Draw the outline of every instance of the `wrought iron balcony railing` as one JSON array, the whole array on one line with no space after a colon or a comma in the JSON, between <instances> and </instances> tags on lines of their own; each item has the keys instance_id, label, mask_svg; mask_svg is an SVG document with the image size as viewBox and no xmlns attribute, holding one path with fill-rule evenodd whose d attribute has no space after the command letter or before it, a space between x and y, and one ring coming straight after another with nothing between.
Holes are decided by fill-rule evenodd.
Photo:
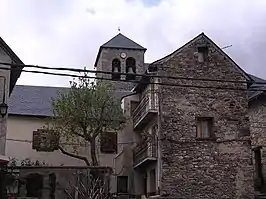
<instances>
[{"instance_id":1,"label":"wrought iron balcony railing","mask_svg":"<svg viewBox=\"0 0 266 199\"><path fill-rule=\"evenodd\" d=\"M138 167L142 165L142 164L146 164L151 161L156 161L157 159L157 143L156 141L152 141L150 142L145 142L139 145L137 145L134 149L133 153L133 157L134 167Z\"/></svg>"},{"instance_id":2,"label":"wrought iron balcony railing","mask_svg":"<svg viewBox=\"0 0 266 199\"><path fill-rule=\"evenodd\" d=\"M158 104L154 90L147 92L145 96L146 97L143 97L139 104L136 108L133 113L133 121L134 129L138 129L142 127L153 115L157 114L158 110Z\"/></svg>"}]
</instances>

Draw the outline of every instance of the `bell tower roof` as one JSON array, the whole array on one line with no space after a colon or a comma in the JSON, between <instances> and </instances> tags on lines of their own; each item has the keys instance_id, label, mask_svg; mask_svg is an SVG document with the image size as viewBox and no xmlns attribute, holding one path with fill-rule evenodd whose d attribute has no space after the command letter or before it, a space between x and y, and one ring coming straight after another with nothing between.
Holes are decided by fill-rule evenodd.
<instances>
[{"instance_id":1,"label":"bell tower roof","mask_svg":"<svg viewBox=\"0 0 266 199\"><path fill-rule=\"evenodd\" d=\"M114 37L100 47L109 48L116 48L131 49L142 50L146 50L145 48L135 42L123 35L123 34L120 33Z\"/></svg>"},{"instance_id":2,"label":"bell tower roof","mask_svg":"<svg viewBox=\"0 0 266 199\"><path fill-rule=\"evenodd\" d=\"M137 50L146 51L147 49L138 44L125 36L122 34L120 33L118 34L107 42L101 46L100 46L94 66L96 67L102 50L104 48L109 48L122 49Z\"/></svg>"}]
</instances>

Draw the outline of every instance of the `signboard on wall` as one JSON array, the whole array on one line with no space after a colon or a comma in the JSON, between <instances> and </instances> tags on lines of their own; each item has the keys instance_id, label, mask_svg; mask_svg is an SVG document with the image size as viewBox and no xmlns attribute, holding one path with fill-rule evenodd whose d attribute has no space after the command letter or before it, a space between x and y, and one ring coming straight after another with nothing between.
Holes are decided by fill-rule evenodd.
<instances>
[{"instance_id":1,"label":"signboard on wall","mask_svg":"<svg viewBox=\"0 0 266 199\"><path fill-rule=\"evenodd\" d=\"M49 152L53 152L54 150L58 150L59 142L59 135L55 131L43 129L38 129L38 130L33 132L33 136L32 149L34 149L38 151Z\"/></svg>"}]
</instances>

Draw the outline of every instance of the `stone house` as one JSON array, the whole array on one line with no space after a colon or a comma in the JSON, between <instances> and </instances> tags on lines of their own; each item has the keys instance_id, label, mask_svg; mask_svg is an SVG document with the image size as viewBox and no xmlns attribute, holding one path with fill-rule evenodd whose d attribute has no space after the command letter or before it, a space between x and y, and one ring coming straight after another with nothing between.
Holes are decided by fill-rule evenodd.
<instances>
[{"instance_id":1,"label":"stone house","mask_svg":"<svg viewBox=\"0 0 266 199\"><path fill-rule=\"evenodd\" d=\"M113 167L115 176L112 185L112 190L125 195L170 196L184 198L253 198L254 190L252 155L252 148L263 145L263 130L252 129L255 120L263 120L262 110L254 100L261 100L264 94L249 92L249 99L245 89L257 86L242 82L247 81L256 81L253 76L247 74L209 38L202 33L174 52L167 56L150 64L143 62L146 49L123 35L119 34L100 47L96 58L95 67L97 71L120 72L125 74L109 74L97 73L97 77L105 79L113 79L112 83L116 89L114 96L121 101L125 115L130 117L125 128L117 134L117 153L107 154L99 152L100 165ZM8 156L15 157L19 159L27 157L34 159L44 160L53 165L83 165L84 163L62 155L57 151L50 153L37 152L31 149L32 132L44 125L44 118L51 116L51 98L55 98L57 91L65 88L26 86L16 86L11 97L8 122L8 130L6 151ZM149 75L171 76L210 79L229 80L232 82L216 81L199 81L188 79L153 78ZM80 153L86 154L86 147L80 147ZM256 168L262 167L259 161L255 161ZM257 169L258 179L261 179L259 169ZM134 74L146 74L141 77Z\"/></svg>"},{"instance_id":2,"label":"stone house","mask_svg":"<svg viewBox=\"0 0 266 199\"><path fill-rule=\"evenodd\" d=\"M128 178L128 190L133 190L134 194L158 195L185 198L254 198L253 171L250 132L249 134L248 101L246 90L250 85L242 82L253 81L251 77L247 74L209 38L202 33L174 52L167 56L150 64L146 72L147 76L142 78L144 83L139 83L133 90L134 94L123 99L124 112L132 116L132 121L131 125L138 141L136 146L129 146L122 151L116 161L122 163L128 163L119 168L125 168L121 175L121 181ZM233 80L232 82L214 81L197 81L190 79L149 78L149 73L161 76L169 76L226 80ZM129 151L131 151L132 161L132 170L128 169L129 165ZM239 83L233 81L242 81ZM157 82L161 84L153 84Z\"/></svg>"},{"instance_id":3,"label":"stone house","mask_svg":"<svg viewBox=\"0 0 266 199\"><path fill-rule=\"evenodd\" d=\"M255 190L264 193L266 192L265 181L266 170L265 166L266 160L266 139L265 132L266 124L265 120L266 116L266 107L265 94L266 88L265 86L266 80L250 75L256 83L251 85L251 89L256 89L259 91L251 91L248 93L249 101L249 113L250 125L251 139L252 147L254 152L253 156L253 160L255 171Z\"/></svg>"}]
</instances>

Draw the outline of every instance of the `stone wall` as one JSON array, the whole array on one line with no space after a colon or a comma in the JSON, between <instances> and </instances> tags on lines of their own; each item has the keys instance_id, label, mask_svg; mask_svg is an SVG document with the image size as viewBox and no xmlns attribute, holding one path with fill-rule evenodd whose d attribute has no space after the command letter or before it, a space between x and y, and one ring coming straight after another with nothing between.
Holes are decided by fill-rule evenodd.
<instances>
[{"instance_id":1,"label":"stone wall","mask_svg":"<svg viewBox=\"0 0 266 199\"><path fill-rule=\"evenodd\" d=\"M257 147L259 146L266 147L266 136L265 132L266 128L266 98L265 96L261 96L260 98L252 102L250 102L249 107L249 112L250 126L251 138L252 146Z\"/></svg>"},{"instance_id":2,"label":"stone wall","mask_svg":"<svg viewBox=\"0 0 266 199\"><path fill-rule=\"evenodd\" d=\"M266 98L263 94L263 96L261 96L257 99L251 102L250 101L249 108L250 128L252 148L261 147L261 153L262 173L262 177L265 183L266 177L266 147L266 136L265 132L266 128ZM263 184L261 188L260 185L255 188L260 187L260 191L266 190L266 186L264 185ZM255 172L255 181L257 186L257 182L261 182L258 178L258 177ZM253 161L254 165L256 165L255 160L255 155L254 157ZM258 169L257 172L259 172Z\"/></svg>"},{"instance_id":3,"label":"stone wall","mask_svg":"<svg viewBox=\"0 0 266 199\"><path fill-rule=\"evenodd\" d=\"M161 152L162 160L161 167L162 171L161 188L161 194L179 197L198 199L199 198L211 198L246 199L253 198L253 171L251 157L251 147L249 131L249 125L247 112L248 104L246 93L241 90L233 90L230 88L245 89L247 85L243 84L201 81L162 79L162 83L181 84L208 87L226 87L231 89L223 89L169 86L161 86L159 98L161 102ZM245 80L244 75L229 58L224 55L211 41L204 36L199 36L180 50L158 63L158 71L159 75L164 75L188 77L233 80ZM214 139L208 140L198 140L196 137L196 117L212 117L214 121ZM207 45L209 49L207 60L203 63L198 63L197 51L197 47L202 45Z\"/></svg>"},{"instance_id":4,"label":"stone wall","mask_svg":"<svg viewBox=\"0 0 266 199\"><path fill-rule=\"evenodd\" d=\"M136 61L136 72L137 74L141 74L145 71L144 58L144 50L139 50L119 49L107 48L103 48L101 52L99 60L97 66L97 70L99 71L103 71L112 72L112 63L113 59L118 58L121 62L121 73L126 73L126 59L122 59L119 55L123 52L127 54L127 57L133 57ZM124 82L114 81L112 82L111 82L117 90L127 90L129 91L137 84L129 82ZM109 74L105 74L99 73L98 72L97 77L111 79L111 75ZM125 75L121 75L121 79L125 81Z\"/></svg>"}]
</instances>

